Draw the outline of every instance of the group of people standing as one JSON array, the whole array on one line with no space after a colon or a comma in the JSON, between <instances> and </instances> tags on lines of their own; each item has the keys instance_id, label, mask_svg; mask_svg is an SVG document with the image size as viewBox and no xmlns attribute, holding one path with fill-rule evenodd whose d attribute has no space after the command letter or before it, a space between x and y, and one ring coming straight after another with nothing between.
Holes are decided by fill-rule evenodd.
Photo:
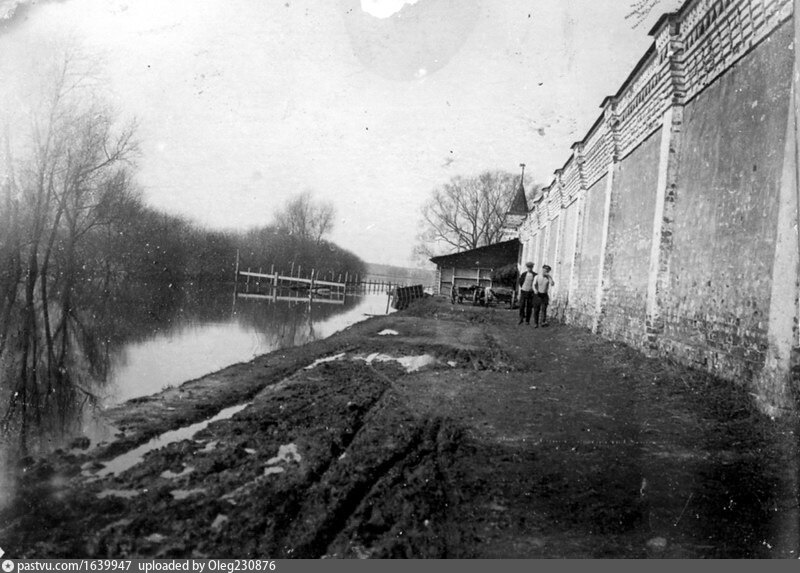
<instances>
[{"instance_id":1,"label":"group of people standing","mask_svg":"<svg viewBox=\"0 0 800 573\"><path fill-rule=\"evenodd\" d=\"M534 262L526 262L527 270L522 273L519 278L520 295L519 302L519 324L530 324L532 313L535 328L549 326L547 319L547 309L549 302L549 290L555 283L550 275L551 267L543 264L541 275L533 272Z\"/></svg>"}]
</instances>

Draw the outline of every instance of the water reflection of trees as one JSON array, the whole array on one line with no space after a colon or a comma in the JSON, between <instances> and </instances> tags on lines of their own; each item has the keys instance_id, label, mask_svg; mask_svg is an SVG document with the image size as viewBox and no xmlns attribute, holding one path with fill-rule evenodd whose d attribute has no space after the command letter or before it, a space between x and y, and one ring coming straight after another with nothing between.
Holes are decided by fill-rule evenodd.
<instances>
[{"instance_id":1,"label":"water reflection of trees","mask_svg":"<svg viewBox=\"0 0 800 573\"><path fill-rule=\"evenodd\" d=\"M316 325L352 309L360 301L349 296L343 304L255 300L233 300L232 286L224 284L197 286L156 281L129 281L110 290L101 279L77 275L68 294L69 308L64 305L65 293L58 273L48 273L48 307L46 313L39 294L34 305L35 331L26 332L22 325L24 307L15 299L11 324L4 322L10 333L2 339L6 346L0 358L0 374L6 407L3 413L4 433L8 436L13 435L20 450L52 447L60 438L78 433L82 412L95 402L95 393L112 375L128 345L145 341L191 324L215 324L235 320L262 337L262 348L277 349L304 344L317 338ZM51 324L50 342L46 332L45 315Z\"/></svg>"},{"instance_id":2,"label":"water reflection of trees","mask_svg":"<svg viewBox=\"0 0 800 573\"><path fill-rule=\"evenodd\" d=\"M359 299L348 295L342 304L332 304L324 302L303 300L295 301L273 301L266 297L262 299L253 299L237 298L235 305L237 317L240 323L249 326L265 337L267 347L277 349L301 345L314 340L318 337L314 326L350 310L359 304Z\"/></svg>"},{"instance_id":3,"label":"water reflection of trees","mask_svg":"<svg viewBox=\"0 0 800 573\"><path fill-rule=\"evenodd\" d=\"M31 425L41 432L51 426L63 429L80 403L93 398L81 371L96 375L99 362L95 339L74 302L82 284L92 285L92 270L84 264L81 249L87 238L112 225L125 203L133 199L128 169L136 148L132 138L133 126L118 127L114 115L92 94L92 72L72 51L65 51L62 58L49 63L43 75L29 85L21 86L29 104L23 115L4 117L4 194L0 220L0 280L2 328L0 332L0 363L6 408L1 423L5 434L12 425L18 427L21 449L27 449Z\"/></svg>"},{"instance_id":4,"label":"water reflection of trees","mask_svg":"<svg viewBox=\"0 0 800 573\"><path fill-rule=\"evenodd\" d=\"M6 59L0 59L0 212L0 439L13 442L24 452L56 434L68 434L76 425L81 408L94 401L97 388L106 380L123 346L167 329L178 321L230 320L232 291L215 288L222 281L233 279L237 249L247 264L302 264L335 274L364 272L359 258L320 239L314 245L273 225L243 233L204 230L183 219L152 210L142 203L132 178L137 149L134 123L123 124L100 94L104 91L96 63L74 48L46 46L31 51L27 74L13 74ZM258 327L269 338L303 340L304 324L295 311L270 309L286 316L263 320ZM321 309L312 311L323 317L334 309ZM196 282L212 289L194 289Z\"/></svg>"}]
</instances>

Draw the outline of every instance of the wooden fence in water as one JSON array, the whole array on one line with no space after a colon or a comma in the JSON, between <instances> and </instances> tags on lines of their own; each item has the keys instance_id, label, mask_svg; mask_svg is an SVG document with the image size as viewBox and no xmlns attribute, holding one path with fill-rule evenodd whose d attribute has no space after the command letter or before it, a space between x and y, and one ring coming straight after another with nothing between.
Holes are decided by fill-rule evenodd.
<instances>
[{"instance_id":1,"label":"wooden fence in water","mask_svg":"<svg viewBox=\"0 0 800 573\"><path fill-rule=\"evenodd\" d=\"M352 275L348 273L335 275L332 271L321 273L312 268L305 277L302 266L292 266L288 274L276 271L273 264L268 272L264 272L263 267L255 271L248 266L247 270L240 269L239 260L237 252L235 276L235 296L243 298L253 298L280 301L307 301L343 304L347 295L387 293L387 312L390 305L396 309L405 308L410 301L423 296L424 292L423 285L406 286L390 280L365 277L359 274Z\"/></svg>"}]
</instances>

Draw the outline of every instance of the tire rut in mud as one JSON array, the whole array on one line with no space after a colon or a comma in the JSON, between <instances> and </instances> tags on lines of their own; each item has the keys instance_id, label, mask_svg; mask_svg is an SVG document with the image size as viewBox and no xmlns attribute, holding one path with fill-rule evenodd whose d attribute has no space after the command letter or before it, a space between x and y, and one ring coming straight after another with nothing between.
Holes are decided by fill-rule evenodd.
<instances>
[{"instance_id":1,"label":"tire rut in mud","mask_svg":"<svg viewBox=\"0 0 800 573\"><path fill-rule=\"evenodd\" d=\"M460 536L446 516L454 500L446 470L463 437L453 422L439 418L421 418L392 387L392 381L406 373L396 364L369 365L355 361L341 361L298 372L283 385L263 391L249 407L228 420L212 424L192 439L176 442L145 456L144 460L121 475L87 483L80 480L60 489L39 482L35 492L39 498L4 536L20 556L153 557L361 557L446 557ZM137 492L132 497L99 496L108 491ZM280 456L291 449L297 455Z\"/></svg>"},{"instance_id":2,"label":"tire rut in mud","mask_svg":"<svg viewBox=\"0 0 800 573\"><path fill-rule=\"evenodd\" d=\"M307 492L308 498L301 513L304 519L297 519L286 537L285 556L316 557L327 555L333 557L426 558L447 557L459 536L447 517L454 498L443 470L461 440L461 432L451 422L441 419L421 420L407 414L401 420L397 419L398 409L392 408L378 410L354 440L345 457L334 464L322 479Z\"/></svg>"}]
</instances>

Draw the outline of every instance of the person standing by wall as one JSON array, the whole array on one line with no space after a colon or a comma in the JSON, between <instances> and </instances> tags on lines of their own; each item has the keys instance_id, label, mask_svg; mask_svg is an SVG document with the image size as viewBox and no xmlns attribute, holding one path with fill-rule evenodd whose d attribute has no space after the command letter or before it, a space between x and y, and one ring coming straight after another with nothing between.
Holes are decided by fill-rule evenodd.
<instances>
[{"instance_id":1,"label":"person standing by wall","mask_svg":"<svg viewBox=\"0 0 800 573\"><path fill-rule=\"evenodd\" d=\"M524 320L529 325L530 323L533 301L533 287L536 274L533 270L534 262L526 262L527 270L520 275L518 282L520 287L519 312L519 320L518 324L522 324Z\"/></svg>"},{"instance_id":2,"label":"person standing by wall","mask_svg":"<svg viewBox=\"0 0 800 573\"><path fill-rule=\"evenodd\" d=\"M534 278L533 285L533 307L534 327L538 328L541 323L542 328L549 326L547 319L547 309L549 302L549 288L555 284L550 274L551 267L545 264L542 268L542 273Z\"/></svg>"}]
</instances>

